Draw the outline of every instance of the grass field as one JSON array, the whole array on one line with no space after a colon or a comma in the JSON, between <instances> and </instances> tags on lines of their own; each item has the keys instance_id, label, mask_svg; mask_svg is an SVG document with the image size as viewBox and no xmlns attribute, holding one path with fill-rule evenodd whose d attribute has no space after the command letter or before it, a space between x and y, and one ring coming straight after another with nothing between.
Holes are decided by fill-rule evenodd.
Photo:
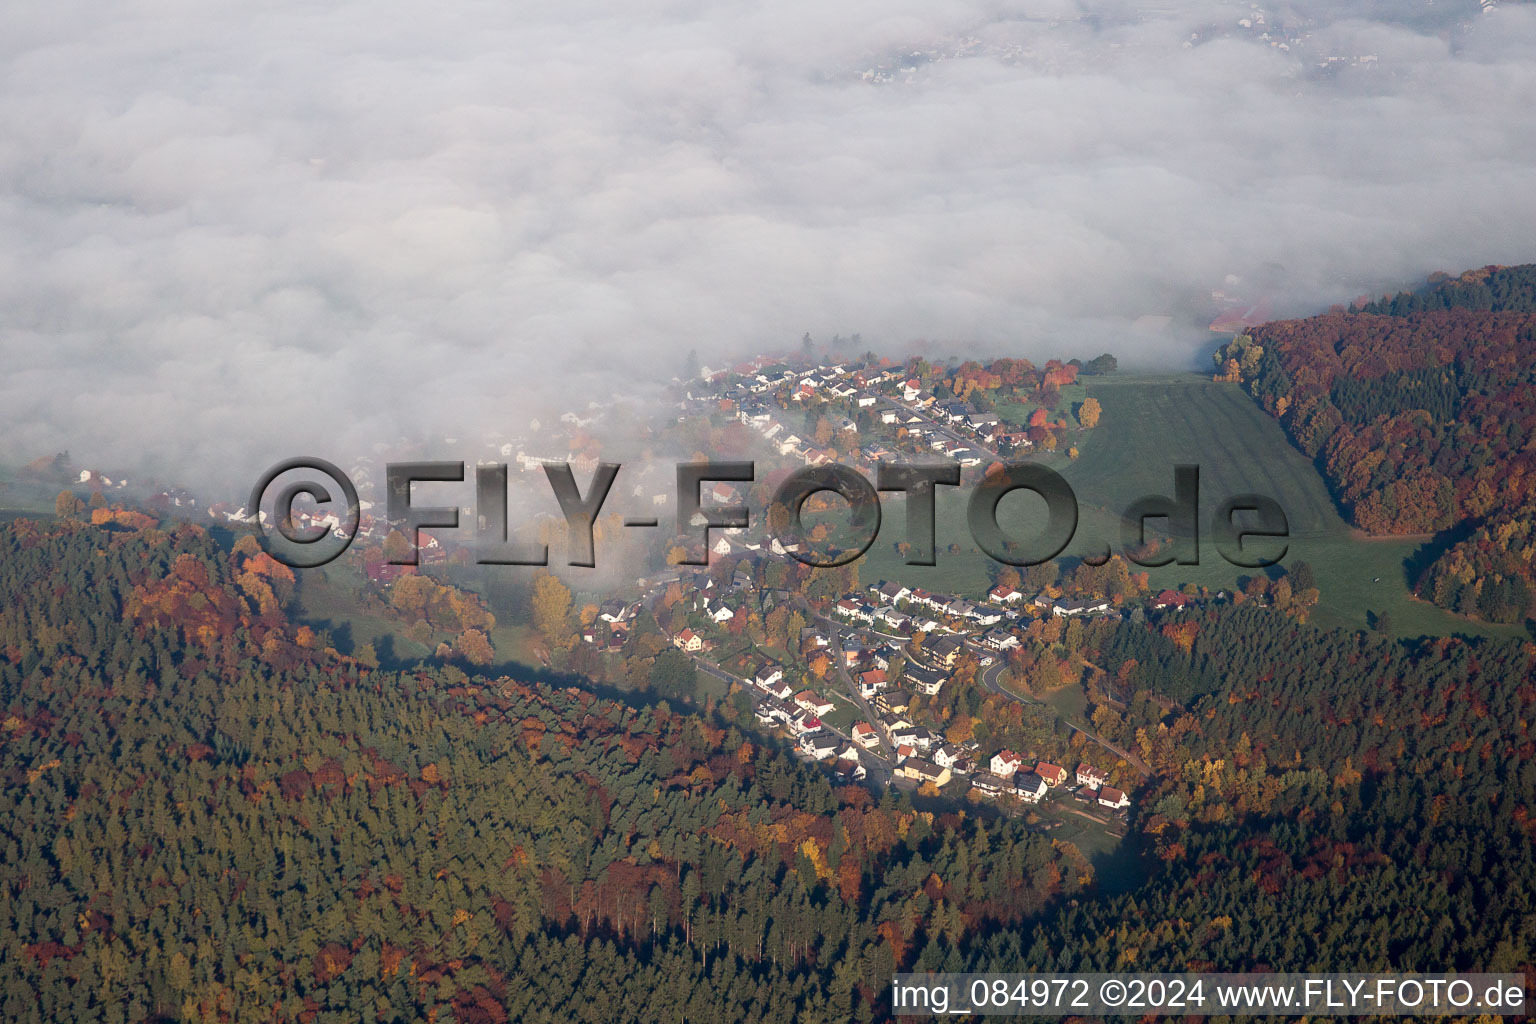
<instances>
[{"instance_id":1,"label":"grass field","mask_svg":"<svg viewBox=\"0 0 1536 1024\"><path fill-rule=\"evenodd\" d=\"M1087 395L1086 387L1080 383L1073 383L1060 390L1060 402L1055 413L1051 415L1053 419L1065 412L1069 423L1075 426L1078 422L1074 411ZM1025 426L1037 406L1035 403L999 402L993 411L1005 422L1020 427Z\"/></svg>"},{"instance_id":2,"label":"grass field","mask_svg":"<svg viewBox=\"0 0 1536 1024\"><path fill-rule=\"evenodd\" d=\"M50 485L28 480L17 480L13 470L8 467L0 467L0 509L12 519L24 516L31 518L46 516L51 518L55 507L55 500L63 486L57 483Z\"/></svg>"},{"instance_id":3,"label":"grass field","mask_svg":"<svg viewBox=\"0 0 1536 1024\"><path fill-rule=\"evenodd\" d=\"M1323 627L1368 628L1371 615L1386 613L1398 635L1453 634L1520 636L1522 627L1478 624L1412 598L1405 564L1420 546L1418 540L1360 539L1342 519L1314 465L1291 445L1276 421L1261 411L1237 385L1216 383L1200 375L1119 374L1089 379L1088 391L1104 408L1098 427L1080 436L1080 459L1049 461L1071 484L1079 502L1079 528L1062 557L1121 550L1120 514L1142 495L1173 494L1173 466L1184 463L1200 466L1200 564L1189 566L1172 565L1150 570L1154 588L1192 583L1228 589L1256 571L1230 565L1214 550L1209 521L1223 500L1238 493L1257 492L1275 498L1287 515L1291 537L1283 564L1303 559L1313 565L1322 597L1312 620ZM892 548L904 524L899 497L891 500L881 538L860 568L862 579L899 578L905 583L941 591L979 593L988 585L991 560L972 545L965 520L966 494L948 487L940 490L937 567L906 567ZM1031 495L1023 494L1004 500L999 517L1005 527L1017 522L1017 536L1028 536L1027 518L1044 505Z\"/></svg>"},{"instance_id":4,"label":"grass field","mask_svg":"<svg viewBox=\"0 0 1536 1024\"><path fill-rule=\"evenodd\" d=\"M299 618L314 626L330 629L343 653L351 653L366 643L372 643L381 655L402 663L409 663L432 655L439 640L452 638L447 633L434 637L430 647L411 639L399 622L363 611L358 600L362 585L355 566L337 563L323 569L302 571L299 575ZM489 635L499 661L518 661L533 665L542 663L533 651L534 635L530 626L499 621Z\"/></svg>"},{"instance_id":5,"label":"grass field","mask_svg":"<svg viewBox=\"0 0 1536 1024\"><path fill-rule=\"evenodd\" d=\"M315 626L329 629L342 653L352 653L365 644L373 644L381 653L403 662L429 657L432 650L406 636L401 626L393 621L361 611L358 601L359 584L343 582L347 575L346 569L327 568L297 573L300 584L298 592L300 620Z\"/></svg>"}]
</instances>

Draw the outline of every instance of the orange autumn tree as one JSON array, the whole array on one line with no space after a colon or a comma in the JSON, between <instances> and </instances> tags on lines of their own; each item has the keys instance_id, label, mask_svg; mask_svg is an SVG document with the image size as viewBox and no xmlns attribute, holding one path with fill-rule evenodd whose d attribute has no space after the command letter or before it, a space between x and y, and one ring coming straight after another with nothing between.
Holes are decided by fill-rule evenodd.
<instances>
[{"instance_id":1,"label":"orange autumn tree","mask_svg":"<svg viewBox=\"0 0 1536 1024\"><path fill-rule=\"evenodd\" d=\"M1169 623L1163 626L1161 631L1164 636L1170 639L1186 654L1190 652L1199 630L1198 623L1186 619L1175 623Z\"/></svg>"}]
</instances>

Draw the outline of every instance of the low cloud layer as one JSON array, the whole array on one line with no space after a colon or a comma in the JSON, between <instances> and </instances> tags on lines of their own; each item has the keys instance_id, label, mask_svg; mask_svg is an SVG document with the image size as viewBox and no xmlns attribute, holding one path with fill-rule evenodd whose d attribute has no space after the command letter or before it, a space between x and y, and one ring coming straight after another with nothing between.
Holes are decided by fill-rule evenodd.
<instances>
[{"instance_id":1,"label":"low cloud layer","mask_svg":"<svg viewBox=\"0 0 1536 1024\"><path fill-rule=\"evenodd\" d=\"M0 456L13 461L64 448L98 463L243 480L278 456L408 436L523 426L529 407L669 377L691 348L710 358L852 331L885 350L1091 356L1108 348L1129 363L1192 364L1215 290L1298 314L1443 270L1534 259L1536 11L1521 6L1379 5L1128 4L1106 15L1102 5L896 2L741 4L712 0L522 4L72 2L0 10ZM1132 326L1146 314L1176 317L1162 333Z\"/></svg>"}]
</instances>

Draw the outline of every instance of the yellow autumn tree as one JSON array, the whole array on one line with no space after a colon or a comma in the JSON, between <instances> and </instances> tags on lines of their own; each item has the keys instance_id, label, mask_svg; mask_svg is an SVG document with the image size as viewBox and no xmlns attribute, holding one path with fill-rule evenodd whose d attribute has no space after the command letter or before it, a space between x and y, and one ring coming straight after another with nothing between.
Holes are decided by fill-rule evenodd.
<instances>
[{"instance_id":1,"label":"yellow autumn tree","mask_svg":"<svg viewBox=\"0 0 1536 1024\"><path fill-rule=\"evenodd\" d=\"M569 648L574 640L568 621L571 603L570 591L560 579L545 572L535 580L531 602L535 627L553 647Z\"/></svg>"}]
</instances>

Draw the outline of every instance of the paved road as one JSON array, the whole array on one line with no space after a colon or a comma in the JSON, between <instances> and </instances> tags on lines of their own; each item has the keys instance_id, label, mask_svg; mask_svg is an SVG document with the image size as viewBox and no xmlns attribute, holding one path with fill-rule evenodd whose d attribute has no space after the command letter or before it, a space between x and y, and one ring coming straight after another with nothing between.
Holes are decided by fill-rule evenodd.
<instances>
[{"instance_id":1,"label":"paved road","mask_svg":"<svg viewBox=\"0 0 1536 1024\"><path fill-rule=\"evenodd\" d=\"M1081 733L1086 737L1117 756L1123 759L1146 778L1153 773L1140 757L1100 737L1093 732L1076 724L1058 714L1058 719L1071 730ZM1003 659L999 658L979 674L983 685L989 691L1020 703L1049 707L1043 702L1016 693L1003 687L1000 682L1000 675L1006 666ZM974 650L984 650L978 646L966 644Z\"/></svg>"},{"instance_id":2,"label":"paved road","mask_svg":"<svg viewBox=\"0 0 1536 1024\"><path fill-rule=\"evenodd\" d=\"M895 764L895 751L878 722L878 716L862 695L846 667L839 630L830 618L815 611L802 595L795 598L796 606L805 614L829 627L830 651L833 657L835 670L858 707L863 711L867 721L874 727L882 752L880 760L893 768Z\"/></svg>"}]
</instances>

